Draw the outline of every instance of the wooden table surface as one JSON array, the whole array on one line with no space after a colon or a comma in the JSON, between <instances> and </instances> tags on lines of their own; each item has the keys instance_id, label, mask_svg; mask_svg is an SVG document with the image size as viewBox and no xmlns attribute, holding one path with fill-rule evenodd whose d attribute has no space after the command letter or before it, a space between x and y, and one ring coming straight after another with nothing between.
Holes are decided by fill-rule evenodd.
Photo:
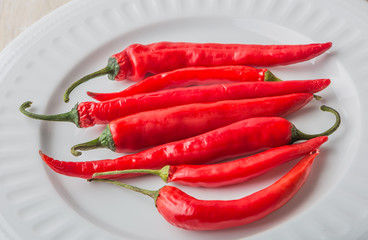
<instances>
[{"instance_id":1,"label":"wooden table surface","mask_svg":"<svg viewBox=\"0 0 368 240\"><path fill-rule=\"evenodd\" d=\"M9 42L10 42L31 25L35 22L55 9L61 6L66 3L72 0L0 0L0 51L4 49Z\"/></svg>"}]
</instances>

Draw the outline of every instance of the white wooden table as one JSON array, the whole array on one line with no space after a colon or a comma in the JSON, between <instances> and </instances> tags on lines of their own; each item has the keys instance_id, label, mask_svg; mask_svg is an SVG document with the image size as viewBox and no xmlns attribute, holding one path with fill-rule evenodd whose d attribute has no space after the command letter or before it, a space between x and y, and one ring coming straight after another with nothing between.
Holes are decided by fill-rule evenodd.
<instances>
[{"instance_id":1,"label":"white wooden table","mask_svg":"<svg viewBox=\"0 0 368 240\"><path fill-rule=\"evenodd\" d=\"M0 51L4 49L8 43L12 41L15 38L28 27L38 20L52 11L66 3L72 0L0 0Z\"/></svg>"}]
</instances>

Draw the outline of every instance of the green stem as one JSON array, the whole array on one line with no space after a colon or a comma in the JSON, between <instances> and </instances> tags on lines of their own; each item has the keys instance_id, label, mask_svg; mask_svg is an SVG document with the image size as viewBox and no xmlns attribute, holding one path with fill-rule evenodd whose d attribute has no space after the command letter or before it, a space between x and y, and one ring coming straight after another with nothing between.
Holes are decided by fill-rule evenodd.
<instances>
[{"instance_id":1,"label":"green stem","mask_svg":"<svg viewBox=\"0 0 368 240\"><path fill-rule=\"evenodd\" d=\"M105 182L109 183L122 187L138 192L148 196L154 199L156 203L156 200L159 194L159 190L150 190L144 189L134 186L117 181L106 179L97 179L93 178L88 180L90 182L94 181L97 182Z\"/></svg>"},{"instance_id":2,"label":"green stem","mask_svg":"<svg viewBox=\"0 0 368 240\"><path fill-rule=\"evenodd\" d=\"M314 94L313 93L313 97L317 100L321 100L323 98L321 96Z\"/></svg>"},{"instance_id":3,"label":"green stem","mask_svg":"<svg viewBox=\"0 0 368 240\"><path fill-rule=\"evenodd\" d=\"M105 68L85 76L82 78L76 81L71 85L68 88L64 94L64 102L68 103L70 99L69 97L70 93L78 86L83 83L93 78L94 78L105 75L111 72L112 70L111 68L107 67L105 67Z\"/></svg>"},{"instance_id":4,"label":"green stem","mask_svg":"<svg viewBox=\"0 0 368 240\"><path fill-rule=\"evenodd\" d=\"M271 71L267 70L264 74L264 81L267 82L278 81L282 81L282 80L276 77Z\"/></svg>"},{"instance_id":5,"label":"green stem","mask_svg":"<svg viewBox=\"0 0 368 240\"><path fill-rule=\"evenodd\" d=\"M69 97L70 93L78 86L83 83L93 78L94 78L108 74L109 75L109 79L114 79L116 76L120 68L116 58L111 57L113 58L109 58L108 63L106 67L100 70L85 76L82 78L76 81L70 86L68 88L64 94L64 102L68 103L70 99Z\"/></svg>"},{"instance_id":6,"label":"green stem","mask_svg":"<svg viewBox=\"0 0 368 240\"><path fill-rule=\"evenodd\" d=\"M104 148L104 147L100 141L100 140L101 139L97 138L93 140L85 143L79 144L76 145L71 148L71 153L75 156L80 156L82 153L79 151L76 150L90 150L100 148Z\"/></svg>"},{"instance_id":7,"label":"green stem","mask_svg":"<svg viewBox=\"0 0 368 240\"><path fill-rule=\"evenodd\" d=\"M100 148L107 148L113 151L116 149L114 141L110 130L109 125L107 125L105 129L98 138L95 139L84 143L78 144L72 147L71 149L71 153L76 156L80 156L82 153L76 150L90 150Z\"/></svg>"},{"instance_id":8,"label":"green stem","mask_svg":"<svg viewBox=\"0 0 368 240\"><path fill-rule=\"evenodd\" d=\"M126 174L133 173L143 173L155 175L159 176L163 181L167 182L168 177L169 173L170 166L168 165L160 169L138 169L118 170L114 171L102 172L94 173L92 177L94 178L102 176L110 176L114 177L114 175Z\"/></svg>"},{"instance_id":9,"label":"green stem","mask_svg":"<svg viewBox=\"0 0 368 240\"><path fill-rule=\"evenodd\" d=\"M324 105L319 108L323 111L326 111L334 114L336 118L336 120L333 126L327 130L321 133L317 134L308 134L304 133L299 130L293 125L292 130L292 142L294 142L300 140L308 140L316 137L323 136L328 136L334 132L338 129L341 123L341 118L338 112L332 108Z\"/></svg>"},{"instance_id":10,"label":"green stem","mask_svg":"<svg viewBox=\"0 0 368 240\"><path fill-rule=\"evenodd\" d=\"M76 126L80 127L79 122L79 116L77 108L78 108L78 104L75 105L73 109L71 109L71 111L65 113L54 115L42 115L29 112L26 109L30 107L32 103L31 101L27 101L22 104L19 109L23 114L31 118L41 120L54 121L71 122L75 124L76 124Z\"/></svg>"}]
</instances>

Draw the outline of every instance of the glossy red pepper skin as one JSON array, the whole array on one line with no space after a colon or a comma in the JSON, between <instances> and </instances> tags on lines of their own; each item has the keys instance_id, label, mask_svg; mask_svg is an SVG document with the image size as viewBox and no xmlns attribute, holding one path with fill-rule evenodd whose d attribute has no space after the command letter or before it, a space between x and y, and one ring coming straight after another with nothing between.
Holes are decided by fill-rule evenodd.
<instances>
[{"instance_id":1,"label":"glossy red pepper skin","mask_svg":"<svg viewBox=\"0 0 368 240\"><path fill-rule=\"evenodd\" d=\"M110 79L121 80L127 79L134 81L139 81L145 78L149 74L157 74L188 67L203 67L226 66L240 65L255 66L273 66L291 64L309 60L321 54L326 51L332 46L332 42L301 45L258 45L236 44L202 43L170 42L160 42L146 45L136 44L131 45L121 52L114 55L110 58L106 67L96 72L90 74L73 83L66 91L64 95L64 101L68 103L70 93L79 85L95 77L107 74Z\"/></svg>"},{"instance_id":2,"label":"glossy red pepper skin","mask_svg":"<svg viewBox=\"0 0 368 240\"><path fill-rule=\"evenodd\" d=\"M299 140L306 140L322 136L328 136L337 130L341 123L341 117L337 111L327 106L320 106L321 110L329 112L334 114L336 118L334 125L324 132L317 134L307 134L300 131L290 122L284 118L276 117L263 117L246 119L193 137L157 146L138 153L124 156L119 158L82 162L66 162L53 159L40 152L42 158L48 166L56 172L69 176L84 178L90 179L95 173L132 169L157 169L169 165L200 164L214 163L229 158L250 154L267 149L290 144ZM120 178L132 177L132 175L126 174L113 176L116 178Z\"/></svg>"},{"instance_id":3,"label":"glossy red pepper skin","mask_svg":"<svg viewBox=\"0 0 368 240\"><path fill-rule=\"evenodd\" d=\"M201 86L164 90L156 92L141 94L100 102L93 102L89 101L80 103L69 112L56 115L41 115L29 112L24 109L29 108L32 102L27 102L23 103L20 109L24 114L32 118L43 120L56 121L65 121L72 122L79 127L84 128L92 127L97 124L106 124L118 118L134 114L145 111L182 105L196 103L214 102L218 101L244 99L265 97L296 93L316 93L326 88L330 83L330 79L319 79L315 80L304 80L273 82L255 82L235 83L223 85L224 84L217 84L209 86Z\"/></svg>"},{"instance_id":4,"label":"glossy red pepper skin","mask_svg":"<svg viewBox=\"0 0 368 240\"><path fill-rule=\"evenodd\" d=\"M159 42L146 45L138 44L133 44L129 46L123 51L112 56L116 59L120 68L117 74L114 78L116 80L122 80L126 79L134 81L139 81L143 79L147 73L156 74L186 67L194 67L199 66L203 67L233 65L264 66L274 66L291 64L309 60L323 53L331 47L332 43L324 43L300 45L262 45L240 44L199 43L177 42Z\"/></svg>"},{"instance_id":5,"label":"glossy red pepper skin","mask_svg":"<svg viewBox=\"0 0 368 240\"><path fill-rule=\"evenodd\" d=\"M168 165L199 164L203 164L217 162L225 159L253 153L267 149L290 144L294 141L304 139L295 137L295 128L288 120L278 117L262 117L260 118L252 118L241 121L186 139L168 143L154 147L138 153L124 156L114 159L110 159L80 162L69 162L56 160L40 152L42 158L48 166L56 172L65 175L75 177L90 179L94 173L130 169L156 169ZM133 176L128 174L114 176L117 178L124 178Z\"/></svg>"},{"instance_id":6,"label":"glossy red pepper skin","mask_svg":"<svg viewBox=\"0 0 368 240\"><path fill-rule=\"evenodd\" d=\"M114 178L114 175L129 174L136 173L153 174L161 177L161 179L168 183L173 182L194 187L207 187L205 188L220 187L235 184L243 182L260 175L283 163L302 157L311 152L319 148L322 144L328 140L328 136L320 136L301 143L282 146L273 148L260 153L231 161L214 164L202 165L167 165L160 169L133 169L118 171L99 173L94 174L92 178Z\"/></svg>"},{"instance_id":7,"label":"glossy red pepper skin","mask_svg":"<svg viewBox=\"0 0 368 240\"><path fill-rule=\"evenodd\" d=\"M301 157L319 148L322 144L328 140L328 136L322 136L300 143L273 148L257 154L243 158L228 162L206 165L177 165L170 166L168 171L167 182L172 182L195 187L219 187L241 183L260 175L281 164Z\"/></svg>"},{"instance_id":8,"label":"glossy red pepper skin","mask_svg":"<svg viewBox=\"0 0 368 240\"><path fill-rule=\"evenodd\" d=\"M145 148L183 139L207 132L247 118L258 117L271 117L273 116L284 117L299 110L313 99L313 95L308 93L302 93L298 94L291 94L274 97L250 99L222 101L213 103L202 103L185 105L169 108L143 112L114 120L110 122L109 126L114 143L116 152L134 152Z\"/></svg>"},{"instance_id":9,"label":"glossy red pepper skin","mask_svg":"<svg viewBox=\"0 0 368 240\"><path fill-rule=\"evenodd\" d=\"M314 159L318 153L318 151L312 154L309 154L305 157L293 168L280 179L268 187L243 198L235 200L200 200L195 198L172 186L165 186L159 190L158 196L156 199L156 206L160 214L171 224L177 227L189 230L216 230L229 228L244 225L258 220L268 215L286 204L299 190L306 181L310 173Z\"/></svg>"},{"instance_id":10,"label":"glossy red pepper skin","mask_svg":"<svg viewBox=\"0 0 368 240\"><path fill-rule=\"evenodd\" d=\"M161 90L173 88L193 86L194 85L207 85L221 83L251 82L268 81L277 81L278 79L269 72L266 75L267 69L258 69L246 66L220 66L218 67L198 67L184 68L158 74L149 77L119 92L107 93L102 93L86 92L89 96L99 101L104 101L112 99L130 96L143 93L154 92Z\"/></svg>"},{"instance_id":11,"label":"glossy red pepper skin","mask_svg":"<svg viewBox=\"0 0 368 240\"><path fill-rule=\"evenodd\" d=\"M96 124L105 124L110 122L115 119L140 112L194 103L200 103L253 98L276 96L294 93L316 93L326 88L330 83L330 79L320 79L316 80L293 81L275 82L255 82L227 84L226 85L218 84L210 86L203 86L187 88L182 88L166 90L153 93L141 94L128 97L111 100L98 103L94 102L83 102L78 105L79 121L80 127L85 128L93 126Z\"/></svg>"},{"instance_id":12,"label":"glossy red pepper skin","mask_svg":"<svg viewBox=\"0 0 368 240\"><path fill-rule=\"evenodd\" d=\"M321 110L329 112L335 115L336 120L333 126L324 132L317 134L307 134L300 131L290 122L284 118L276 117L257 117L244 120L189 138L157 146L138 153L124 156L114 159L110 159L81 162L69 162L56 160L47 156L40 151L41 157L48 166L56 172L64 175L89 179L96 173L130 169L156 169L164 167L166 165L200 164L210 163L230 158L253 153L267 149L290 144L299 140L306 140L321 136L328 136L337 130L341 123L341 117L337 111L329 107L322 105ZM115 175L115 177L131 177L131 175L123 174L123 176L119 175Z\"/></svg>"},{"instance_id":13,"label":"glossy red pepper skin","mask_svg":"<svg viewBox=\"0 0 368 240\"><path fill-rule=\"evenodd\" d=\"M275 116L284 117L295 112L304 106L313 99L313 95L309 93L298 93L273 97L223 101L212 103L202 103L183 105L174 107L142 112L117 119L109 123L105 130L98 138L89 142L76 145L72 149L72 154L79 155L81 154L75 150L86 150L103 147L109 148L116 152L135 152L150 147L166 143L183 139L207 132L247 118L258 117L268 117Z\"/></svg>"}]
</instances>

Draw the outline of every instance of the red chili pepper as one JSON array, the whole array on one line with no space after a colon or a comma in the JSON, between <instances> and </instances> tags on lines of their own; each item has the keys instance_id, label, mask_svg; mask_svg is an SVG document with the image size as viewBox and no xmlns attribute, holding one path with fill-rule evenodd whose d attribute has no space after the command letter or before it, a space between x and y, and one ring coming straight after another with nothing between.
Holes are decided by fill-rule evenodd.
<instances>
[{"instance_id":1,"label":"red chili pepper","mask_svg":"<svg viewBox=\"0 0 368 240\"><path fill-rule=\"evenodd\" d=\"M209 132L186 139L154 147L138 153L124 156L114 159L110 159L81 162L70 162L55 160L40 152L41 157L48 166L56 172L64 175L90 179L94 173L130 169L157 169L169 165L196 164L202 164L216 162L229 158L235 157L257 152L262 150L290 144L299 140L305 140L320 136L326 136L334 132L339 126L341 121L338 112L326 106L322 106L321 110L333 113L336 117L336 122L332 127L323 133L311 135L303 133L299 130L291 123L285 119L277 117L266 117L246 119ZM123 175L117 175L114 177L130 177L133 175L125 174Z\"/></svg>"},{"instance_id":2,"label":"red chili pepper","mask_svg":"<svg viewBox=\"0 0 368 240\"><path fill-rule=\"evenodd\" d=\"M262 66L271 66L291 64L309 60L320 55L326 51L332 46L332 42L314 44L298 45L258 45L236 44L200 43L168 42L159 42L147 45L135 44L129 46L121 52L113 55L109 60L107 66L103 69L88 75L73 83L67 90L64 96L64 101L68 103L70 92L80 84L87 81L92 78L103 75L108 74L110 79L121 80L127 79L134 81L142 80L148 74L156 74L170 71L186 67L202 67L239 65Z\"/></svg>"},{"instance_id":3,"label":"red chili pepper","mask_svg":"<svg viewBox=\"0 0 368 240\"><path fill-rule=\"evenodd\" d=\"M207 85L221 83L250 82L258 82L263 81L267 82L272 81L282 81L276 77L267 69L258 69L246 66L220 66L218 67L198 67L184 68L151 76L119 92L109 93L99 93L87 92L88 95L99 101L105 101L110 99L130 96L132 95L158 91L159 90L197 85Z\"/></svg>"},{"instance_id":4,"label":"red chili pepper","mask_svg":"<svg viewBox=\"0 0 368 240\"><path fill-rule=\"evenodd\" d=\"M36 119L55 121L63 121L75 123L78 127L85 128L94 126L96 124L106 124L118 118L145 111L194 103L214 102L225 100L232 100L275 96L294 93L315 93L320 91L327 87L330 83L329 79L276 82L253 82L228 84L224 85L220 84L187 88L170 89L152 93L142 94L97 103L89 101L78 104L69 112L55 115L42 115L29 112L24 109L30 107L31 102L27 101L21 105L20 111L27 116Z\"/></svg>"},{"instance_id":5,"label":"red chili pepper","mask_svg":"<svg viewBox=\"0 0 368 240\"><path fill-rule=\"evenodd\" d=\"M143 189L116 181L104 179L92 179L91 181L107 182L145 194L153 198L158 211L169 223L177 227L189 230L216 230L229 228L248 224L263 218L286 204L299 190L309 177L313 161L319 152L318 150L313 153L309 154L297 163L293 168L277 181L271 185L263 189L248 196L234 200L203 200L197 199L185 193L179 189L173 186L165 186L156 191Z\"/></svg>"},{"instance_id":6,"label":"red chili pepper","mask_svg":"<svg viewBox=\"0 0 368 240\"><path fill-rule=\"evenodd\" d=\"M260 175L283 163L299 158L315 150L328 140L327 136L320 136L302 143L287 145L270 149L255 155L250 156L232 161L215 164L203 165L168 165L160 169L155 170L149 169L133 169L100 173L96 173L91 177L96 178L100 177L107 178L112 178L116 175L135 173L140 173L153 174L161 177L166 183L175 182L184 185L200 187L220 187L243 182Z\"/></svg>"},{"instance_id":7,"label":"red chili pepper","mask_svg":"<svg viewBox=\"0 0 368 240\"><path fill-rule=\"evenodd\" d=\"M174 107L142 112L117 119L110 122L99 137L91 141L73 146L71 152L76 156L82 155L78 150L89 150L99 148L108 148L113 151L118 152L135 152L150 147L194 136L248 118L257 117L286 116L298 110L311 101L313 95L309 93L294 94L272 97L251 99L222 101L213 103L202 103L183 105Z\"/></svg>"}]
</instances>

